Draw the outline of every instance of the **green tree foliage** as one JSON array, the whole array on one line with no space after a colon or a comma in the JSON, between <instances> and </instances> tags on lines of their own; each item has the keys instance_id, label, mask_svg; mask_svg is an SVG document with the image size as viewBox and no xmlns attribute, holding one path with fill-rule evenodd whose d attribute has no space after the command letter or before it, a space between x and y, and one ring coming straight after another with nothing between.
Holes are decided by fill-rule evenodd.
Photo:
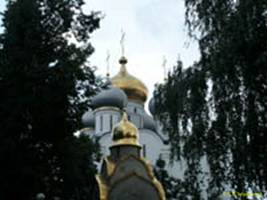
<instances>
[{"instance_id":1,"label":"green tree foliage","mask_svg":"<svg viewBox=\"0 0 267 200\"><path fill-rule=\"evenodd\" d=\"M183 199L191 199L192 196L195 199L200 199L201 191L200 185L201 180L198 176L202 174L201 163L201 159L205 154L205 139L208 126L207 120L208 120L207 108L205 97L207 86L204 77L197 64L195 66L184 71L181 60L177 64L174 68L173 72L168 75L168 79L164 84L158 85L154 94L156 102L156 114L160 121L162 122L163 128L168 134L171 139L170 141L171 147L171 156L172 160L185 160L187 164L187 169L185 172L184 180L179 180L184 190L183 195L178 195L174 193L170 193L170 198ZM173 186L167 186L167 188L173 188Z\"/></svg>"},{"instance_id":2,"label":"green tree foliage","mask_svg":"<svg viewBox=\"0 0 267 200\"><path fill-rule=\"evenodd\" d=\"M193 183L191 191L197 200L200 193L200 175L202 171L200 163L202 158L208 162L210 178L207 192L209 199L216 199L223 192L226 185L231 187L233 191L242 192L247 191L249 187L253 192L266 191L267 183L267 134L267 69L267 0L242 0L238 1L230 0L185 0L186 8L186 22L189 28L190 35L198 39L201 55L200 61L184 71L179 65L175 67L173 72L169 74L167 82L157 87L155 93L158 110L158 115L162 122L164 129L176 140L171 140L173 158L178 158L181 154L187 161L188 169L185 175L187 181Z\"/></svg>"},{"instance_id":3,"label":"green tree foliage","mask_svg":"<svg viewBox=\"0 0 267 200\"><path fill-rule=\"evenodd\" d=\"M100 13L94 12L88 14L83 12L84 0L18 0L16 1L8 1L6 10L3 17L3 25L4 31L0 36L0 131L0 199L35 199L36 194L43 192L47 200L56 197L63 199L91 199L95 185L94 178L95 170L94 160L96 156L97 148L95 142L84 136L78 138L73 136L74 132L81 128L80 118L88 106L88 99L95 91L97 86L94 74L87 61L88 56L93 52L93 48L89 42L90 34L99 27Z\"/></svg>"},{"instance_id":4,"label":"green tree foliage","mask_svg":"<svg viewBox=\"0 0 267 200\"><path fill-rule=\"evenodd\" d=\"M166 197L167 200L171 200L186 199L185 197L188 196L187 188L185 182L177 178L171 176L168 172L165 166L165 161L161 158L159 158L156 163L156 166L154 167L154 171L157 178L161 183L164 189Z\"/></svg>"}]
</instances>

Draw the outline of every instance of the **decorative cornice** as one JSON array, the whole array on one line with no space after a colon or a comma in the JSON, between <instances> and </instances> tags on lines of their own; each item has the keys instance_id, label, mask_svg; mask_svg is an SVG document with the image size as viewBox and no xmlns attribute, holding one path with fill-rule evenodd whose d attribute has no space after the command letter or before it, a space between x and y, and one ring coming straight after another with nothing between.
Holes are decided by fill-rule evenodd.
<instances>
[{"instance_id":1,"label":"decorative cornice","mask_svg":"<svg viewBox=\"0 0 267 200\"><path fill-rule=\"evenodd\" d=\"M144 102L140 100L136 99L129 98L128 101L129 102L136 103L142 106L143 108L144 106Z\"/></svg>"},{"instance_id":2,"label":"decorative cornice","mask_svg":"<svg viewBox=\"0 0 267 200\"><path fill-rule=\"evenodd\" d=\"M93 111L95 115L96 112L109 110L116 111L122 113L122 110L116 107L108 106L103 106L105 107L100 107L96 109Z\"/></svg>"},{"instance_id":3,"label":"decorative cornice","mask_svg":"<svg viewBox=\"0 0 267 200\"><path fill-rule=\"evenodd\" d=\"M79 130L79 132L92 131L96 130L92 127L85 127L87 128L83 128Z\"/></svg>"}]
</instances>

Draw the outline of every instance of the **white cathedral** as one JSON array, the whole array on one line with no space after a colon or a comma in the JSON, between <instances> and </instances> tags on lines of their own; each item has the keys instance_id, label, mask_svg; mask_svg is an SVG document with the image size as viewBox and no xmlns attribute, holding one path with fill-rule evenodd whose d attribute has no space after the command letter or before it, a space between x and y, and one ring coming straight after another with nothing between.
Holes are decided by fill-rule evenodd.
<instances>
[{"instance_id":1,"label":"white cathedral","mask_svg":"<svg viewBox=\"0 0 267 200\"><path fill-rule=\"evenodd\" d=\"M149 110L152 115L151 117L144 108L144 104L147 102L148 90L143 82L129 73L126 68L127 60L123 55L119 60L120 68L118 74L108 80L108 85L107 89L103 89L102 91L92 98L92 110L87 111L82 117L82 121L85 127L83 131L91 137L98 137L101 147L101 152L103 156L107 156L109 153L109 147L112 142L111 135L113 126L117 124L122 118L123 111L126 111L129 121L133 123L138 129L139 133L139 140L142 147L141 155L150 160L152 165L155 165L160 156L166 163L167 170L174 176L179 177L183 172L182 168L178 163L170 164L169 158L170 148L167 136L162 133L159 123L153 116L155 113L155 104L153 98L149 101Z\"/></svg>"},{"instance_id":2,"label":"white cathedral","mask_svg":"<svg viewBox=\"0 0 267 200\"><path fill-rule=\"evenodd\" d=\"M98 138L100 143L102 156L105 157L109 155L110 147L112 143L112 133L113 127L121 121L124 112L127 112L128 120L131 122L138 128L139 136L139 142L141 146L141 155L151 162L152 165L156 166L156 161L160 158L165 161L167 171L173 176L177 178L184 179L184 172L187 167L186 162L182 159L179 161L170 162L170 148L169 139L167 135L163 133L159 122L154 115L155 113L155 103L153 97L149 102L149 111L152 116L148 114L144 107L148 96L148 90L143 82L129 73L126 68L127 60L123 55L119 60L120 68L118 74L107 80L107 89L104 89L91 99L92 109L87 111L81 118L85 128L80 131L94 138ZM209 173L208 166L205 155L201 160L201 165L205 173ZM207 189L208 174L204 180L203 190ZM202 191L203 199L207 199L207 195L206 191ZM122 141L127 141L124 145L129 145L131 138ZM229 197L221 195L221 199L227 200ZM230 191L232 187L226 186L224 187ZM101 163L97 163L100 169Z\"/></svg>"}]
</instances>

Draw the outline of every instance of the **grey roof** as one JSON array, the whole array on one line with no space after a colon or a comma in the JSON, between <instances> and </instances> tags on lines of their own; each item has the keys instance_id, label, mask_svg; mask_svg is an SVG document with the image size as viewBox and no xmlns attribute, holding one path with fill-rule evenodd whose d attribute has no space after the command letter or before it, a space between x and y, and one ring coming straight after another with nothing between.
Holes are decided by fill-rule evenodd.
<instances>
[{"instance_id":1,"label":"grey roof","mask_svg":"<svg viewBox=\"0 0 267 200\"><path fill-rule=\"evenodd\" d=\"M112 88L112 83L110 79L108 78L107 78L104 84L104 87L111 88Z\"/></svg>"},{"instance_id":2,"label":"grey roof","mask_svg":"<svg viewBox=\"0 0 267 200\"><path fill-rule=\"evenodd\" d=\"M149 102L149 107L148 105L149 109L149 110L152 115L155 115L156 111L155 99L153 98L151 98Z\"/></svg>"},{"instance_id":3,"label":"grey roof","mask_svg":"<svg viewBox=\"0 0 267 200\"><path fill-rule=\"evenodd\" d=\"M102 91L98 94L92 98L92 106L94 109L97 108L101 107L108 106L116 107L122 109L125 107L126 107L128 100L126 94L120 89L112 87L109 88Z\"/></svg>"},{"instance_id":4,"label":"grey roof","mask_svg":"<svg viewBox=\"0 0 267 200\"><path fill-rule=\"evenodd\" d=\"M144 112L143 119L143 128L146 129L147 129L157 132L156 124L152 117L145 113Z\"/></svg>"},{"instance_id":5,"label":"grey roof","mask_svg":"<svg viewBox=\"0 0 267 200\"><path fill-rule=\"evenodd\" d=\"M84 114L83 114L82 118L82 122L84 126L89 127L95 127L95 117L92 111L88 111Z\"/></svg>"}]
</instances>

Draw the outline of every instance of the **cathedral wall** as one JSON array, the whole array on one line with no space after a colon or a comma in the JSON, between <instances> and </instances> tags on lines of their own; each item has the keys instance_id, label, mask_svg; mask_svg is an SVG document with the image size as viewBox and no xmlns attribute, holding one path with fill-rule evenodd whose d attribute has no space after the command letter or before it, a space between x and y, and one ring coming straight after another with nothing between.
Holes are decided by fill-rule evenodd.
<instances>
[{"instance_id":1,"label":"cathedral wall","mask_svg":"<svg viewBox=\"0 0 267 200\"><path fill-rule=\"evenodd\" d=\"M142 116L144 112L144 109L142 105L134 102L128 102L127 108L126 108L129 120L138 128L140 128L144 125L143 124Z\"/></svg>"},{"instance_id":2,"label":"cathedral wall","mask_svg":"<svg viewBox=\"0 0 267 200\"><path fill-rule=\"evenodd\" d=\"M142 152L141 154L149 160L150 160L152 164L155 164L156 160L158 159L160 154L168 153L166 151L165 153L166 145L164 145L162 140L156 134L156 133L150 130L146 129L140 129L139 131L139 135L140 139L139 140L142 147Z\"/></svg>"},{"instance_id":3,"label":"cathedral wall","mask_svg":"<svg viewBox=\"0 0 267 200\"><path fill-rule=\"evenodd\" d=\"M121 118L121 114L119 110L118 111L110 109L104 109L102 110L97 110L95 113L95 132L96 136L100 136L108 132L111 132L113 125L119 122Z\"/></svg>"},{"instance_id":4,"label":"cathedral wall","mask_svg":"<svg viewBox=\"0 0 267 200\"><path fill-rule=\"evenodd\" d=\"M127 109L127 113L130 112L128 113L133 113L141 115L144 113L144 106L141 104L135 102L129 101L128 100Z\"/></svg>"},{"instance_id":5,"label":"cathedral wall","mask_svg":"<svg viewBox=\"0 0 267 200\"><path fill-rule=\"evenodd\" d=\"M111 133L107 133L105 134L101 137L99 141L101 148L101 154L105 156L109 155L110 151L109 150L110 145L112 144Z\"/></svg>"}]
</instances>

